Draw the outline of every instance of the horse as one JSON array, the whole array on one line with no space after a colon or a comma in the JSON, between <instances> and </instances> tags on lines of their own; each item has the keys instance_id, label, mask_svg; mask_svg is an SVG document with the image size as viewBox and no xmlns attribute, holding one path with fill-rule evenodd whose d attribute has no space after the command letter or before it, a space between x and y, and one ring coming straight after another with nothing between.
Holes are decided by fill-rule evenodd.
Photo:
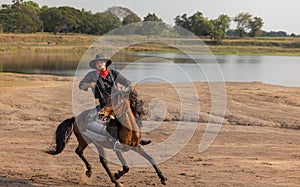
<instances>
[{"instance_id":1,"label":"horse","mask_svg":"<svg viewBox=\"0 0 300 187\"><path fill-rule=\"evenodd\" d=\"M107 164L107 160L105 158L105 152L104 148L113 149L113 144L108 141L104 141L95 143L92 139L82 134L87 128L88 121L87 120L87 116L90 110L84 111L76 117L72 117L61 122L56 129L55 140L56 141L55 146L46 153L53 155L57 155L63 151L71 136L73 131L78 141L78 145L75 152L82 160L86 167L85 175L90 178L92 174L92 167L83 154L83 152L90 143L94 144L99 154L100 162L104 168L110 179L115 185L115 187L119 187L123 186L118 180L125 174L129 172L129 168L123 156L122 152L131 150L137 153L149 161L154 168L162 184L166 185L167 178L162 173L155 161L141 146L141 133L140 129L141 125L141 117L144 112L140 110L142 105L137 99L137 95L136 91L130 91L130 93L123 91L117 91L110 96L111 99L107 99L107 105L99 112L103 120L118 127L118 137L124 148L114 152L124 168L113 175ZM125 99L129 96L130 99Z\"/></svg>"}]
</instances>

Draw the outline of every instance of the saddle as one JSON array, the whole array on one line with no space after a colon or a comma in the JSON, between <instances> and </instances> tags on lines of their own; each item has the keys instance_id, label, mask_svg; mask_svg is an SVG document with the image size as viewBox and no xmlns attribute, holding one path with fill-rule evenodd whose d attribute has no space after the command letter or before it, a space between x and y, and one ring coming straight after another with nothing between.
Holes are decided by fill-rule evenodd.
<instances>
[{"instance_id":1,"label":"saddle","mask_svg":"<svg viewBox=\"0 0 300 187\"><path fill-rule=\"evenodd\" d=\"M112 137L116 139L117 139L117 136L119 128L115 119L115 115L111 114L107 115L103 115L98 112L98 109L94 108L89 113L87 117L88 125L87 123L87 128L85 132L83 132L85 135L92 139L103 141L107 141L109 137L110 138ZM111 137L108 136L110 135Z\"/></svg>"}]
</instances>

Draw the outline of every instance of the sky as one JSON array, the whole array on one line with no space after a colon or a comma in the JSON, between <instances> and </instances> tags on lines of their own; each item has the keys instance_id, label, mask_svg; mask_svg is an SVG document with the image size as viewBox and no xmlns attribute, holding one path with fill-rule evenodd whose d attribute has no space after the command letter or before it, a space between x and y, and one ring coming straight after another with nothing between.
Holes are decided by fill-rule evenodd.
<instances>
[{"instance_id":1,"label":"sky","mask_svg":"<svg viewBox=\"0 0 300 187\"><path fill-rule=\"evenodd\" d=\"M50 0L32 0L41 6L46 5L50 7L69 6L79 9L91 10L93 13L105 11L108 8L114 6L121 6L130 9L143 19L148 13L154 13L164 21L169 24L174 25L174 19L177 15L181 15L185 13L189 16L198 11L202 12L204 16L210 19L216 19L220 14L225 14L233 18L241 12L247 12L254 16L261 17L264 21L263 30L270 31L284 31L289 34L293 33L300 34L300 15L299 10L300 4L300 0L254 0ZM0 4L13 2L10 0L0 0ZM232 23L232 29L236 26Z\"/></svg>"}]
</instances>

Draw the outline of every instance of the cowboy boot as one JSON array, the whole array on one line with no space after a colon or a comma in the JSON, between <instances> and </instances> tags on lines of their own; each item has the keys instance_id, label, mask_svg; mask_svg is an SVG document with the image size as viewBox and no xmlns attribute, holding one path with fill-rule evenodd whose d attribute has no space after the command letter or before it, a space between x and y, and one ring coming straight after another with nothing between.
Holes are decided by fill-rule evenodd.
<instances>
[{"instance_id":1,"label":"cowboy boot","mask_svg":"<svg viewBox=\"0 0 300 187\"><path fill-rule=\"evenodd\" d=\"M109 137L108 139L112 144L114 152L115 151L121 151L123 149L123 145L119 142L118 137L118 126L113 124L113 121L112 121L108 124L107 125L107 131L109 135L107 136Z\"/></svg>"}]
</instances>

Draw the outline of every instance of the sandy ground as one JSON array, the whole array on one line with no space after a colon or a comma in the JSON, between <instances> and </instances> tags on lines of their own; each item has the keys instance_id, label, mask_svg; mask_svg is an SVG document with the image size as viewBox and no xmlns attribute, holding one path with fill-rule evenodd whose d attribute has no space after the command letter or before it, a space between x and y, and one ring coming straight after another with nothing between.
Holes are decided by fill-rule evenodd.
<instances>
[{"instance_id":1,"label":"sandy ground","mask_svg":"<svg viewBox=\"0 0 300 187\"><path fill-rule=\"evenodd\" d=\"M211 94L207 83L196 83L195 86L198 92L201 110L198 120L186 114L182 120L196 127L194 136L180 152L159 165L164 174L168 179L167 186L300 186L300 139L299 135L300 123L300 88L293 88L269 85L261 83L226 83L227 106L223 126L213 144L204 152L197 151L209 119ZM93 174L90 179L83 176L84 170L83 163L74 152L77 142L74 134L62 153L54 157L43 152L48 149L53 140L53 136L57 126L61 121L72 116L72 77L67 77L11 74L0 73L0 128L0 186L19 186L23 187L44 186L113 186L99 162L98 156L90 147L84 152L93 167ZM152 111L159 110L154 104L163 101L167 109L163 122L154 130L143 134L143 138L152 140L152 146L167 139L175 130L178 126L177 122L180 118L180 105L175 91L170 85L158 84L141 84L136 86L141 96ZM152 167L132 167L129 172L119 180L126 186L162 186ZM109 164L114 172L122 168L119 164ZM147 120L159 120L159 114L153 114ZM220 120L220 114L214 114L214 121ZM185 87L185 84L179 84L178 87ZM176 146L176 141L175 143L169 146Z\"/></svg>"}]
</instances>

